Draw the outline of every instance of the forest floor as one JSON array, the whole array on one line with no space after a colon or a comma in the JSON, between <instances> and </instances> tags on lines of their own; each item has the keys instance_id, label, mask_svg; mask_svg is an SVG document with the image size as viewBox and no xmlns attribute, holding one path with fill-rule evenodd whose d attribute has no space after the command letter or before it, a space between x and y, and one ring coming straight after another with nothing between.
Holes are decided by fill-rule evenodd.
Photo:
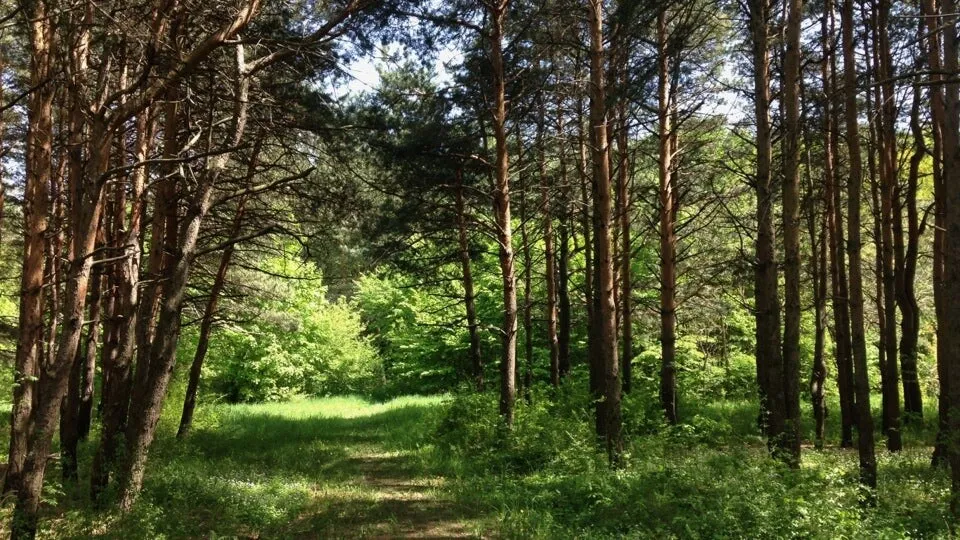
<instances>
[{"instance_id":1,"label":"forest floor","mask_svg":"<svg viewBox=\"0 0 960 540\"><path fill-rule=\"evenodd\" d=\"M94 512L84 498L86 485L54 487L51 494L61 500L57 506L47 508L42 538L108 537L115 538L467 538L482 536L485 519L474 506L456 502L444 487L447 480L430 465L428 440L437 423L428 418L439 409L440 398L407 397L376 405L354 398L304 400L281 404L215 406L207 408L195 430L183 442L172 438L172 424L154 447L142 496L131 515Z\"/></svg>"},{"instance_id":2,"label":"forest floor","mask_svg":"<svg viewBox=\"0 0 960 540\"><path fill-rule=\"evenodd\" d=\"M805 448L802 469L793 471L770 459L754 425L756 404L749 400L687 401L685 424L663 427L657 404L649 405L639 393L624 400L628 441L622 469L611 469L592 437L590 417L578 393L548 399L546 393L535 394L531 403L519 402L513 430L504 433L496 415L495 393L433 397L403 397L378 404L354 397L295 400L287 403L248 405L207 404L199 409L194 429L183 441L175 438L179 407L166 408L150 458L143 492L130 513L92 509L88 495L89 478L62 484L55 460L51 462L45 486L41 538L207 539L364 538L586 538L948 538L947 504L949 485L945 472L930 468L930 445L936 426L932 409L925 423L905 429L906 449L896 455L884 451L878 438L880 478L876 507L862 507L855 450L835 447L837 422L829 423L828 446L821 451ZM82 449L81 475L89 469L96 432ZM10 504L0 504L0 539L9 520ZM8 428L0 417L0 449Z\"/></svg>"}]
</instances>

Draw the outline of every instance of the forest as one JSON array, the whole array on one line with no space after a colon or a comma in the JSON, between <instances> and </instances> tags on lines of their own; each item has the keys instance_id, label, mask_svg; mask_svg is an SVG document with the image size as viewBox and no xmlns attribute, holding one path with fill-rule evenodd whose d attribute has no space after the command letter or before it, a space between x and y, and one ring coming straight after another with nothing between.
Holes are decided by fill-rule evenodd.
<instances>
[{"instance_id":1,"label":"forest","mask_svg":"<svg viewBox=\"0 0 960 540\"><path fill-rule=\"evenodd\" d=\"M952 538L960 526L960 131L960 5L950 0L0 0L0 534L16 540L43 538Z\"/></svg>"}]
</instances>

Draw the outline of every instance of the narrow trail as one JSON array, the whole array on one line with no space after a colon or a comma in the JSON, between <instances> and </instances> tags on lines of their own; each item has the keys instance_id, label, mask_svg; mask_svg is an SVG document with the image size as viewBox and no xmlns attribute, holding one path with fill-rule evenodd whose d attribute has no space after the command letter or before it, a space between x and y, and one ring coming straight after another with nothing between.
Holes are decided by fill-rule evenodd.
<instances>
[{"instance_id":1,"label":"narrow trail","mask_svg":"<svg viewBox=\"0 0 960 540\"><path fill-rule=\"evenodd\" d=\"M343 453L320 468L334 474L319 478L313 490L313 499L307 509L288 529L296 538L410 538L449 539L482 537L484 517L474 508L454 500L444 488L446 479L428 466L421 454L431 433L422 426L433 426L425 419L428 409L415 407L379 412L371 405L372 410L359 410L324 418L336 428L313 431L326 447L338 449Z\"/></svg>"},{"instance_id":2,"label":"narrow trail","mask_svg":"<svg viewBox=\"0 0 960 540\"><path fill-rule=\"evenodd\" d=\"M477 537L471 526L467 510L446 499L440 490L444 481L442 477L417 476L410 474L404 466L404 455L393 453L369 453L352 458L351 462L358 474L357 481L370 496L377 511L372 515L373 521L366 524L368 529L363 535L376 538L473 538Z\"/></svg>"},{"instance_id":3,"label":"narrow trail","mask_svg":"<svg viewBox=\"0 0 960 540\"><path fill-rule=\"evenodd\" d=\"M493 522L491 514L456 496L435 457L433 446L442 398L409 396L375 404L356 397L331 398L248 405L216 405L202 410L201 423L184 441L173 437L175 425L172 421L151 455L143 492L131 513L104 512L90 506L85 482L65 486L58 505L45 505L41 539L103 538L240 539L248 540L299 539L488 538ZM0 535L5 521L0 507Z\"/></svg>"}]
</instances>

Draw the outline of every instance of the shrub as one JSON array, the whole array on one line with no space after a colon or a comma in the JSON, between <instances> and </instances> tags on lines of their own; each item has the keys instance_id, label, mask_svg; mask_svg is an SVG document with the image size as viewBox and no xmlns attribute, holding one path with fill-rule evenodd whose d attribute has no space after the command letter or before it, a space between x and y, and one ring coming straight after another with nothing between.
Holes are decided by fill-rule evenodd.
<instances>
[{"instance_id":1,"label":"shrub","mask_svg":"<svg viewBox=\"0 0 960 540\"><path fill-rule=\"evenodd\" d=\"M369 338L364 336L364 327L356 306L343 300L332 302L325 299L325 290L319 283L319 273L309 265L297 270L299 279L273 284L273 295L259 304L257 315L248 322L228 325L217 330L212 338L204 375L209 391L222 396L232 402L276 401L286 399L296 394L316 396L371 393L382 380L380 358ZM181 350L184 356L192 357L196 339L195 334L182 342L189 345Z\"/></svg>"}]
</instances>

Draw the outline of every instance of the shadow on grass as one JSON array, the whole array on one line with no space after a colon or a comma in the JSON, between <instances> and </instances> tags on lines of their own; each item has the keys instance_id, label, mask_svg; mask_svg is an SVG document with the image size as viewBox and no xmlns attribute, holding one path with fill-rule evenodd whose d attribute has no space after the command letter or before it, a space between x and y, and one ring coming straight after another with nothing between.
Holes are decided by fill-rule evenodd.
<instances>
[{"instance_id":1,"label":"shadow on grass","mask_svg":"<svg viewBox=\"0 0 960 540\"><path fill-rule=\"evenodd\" d=\"M356 403L356 410L325 409L323 400L295 404L215 408L214 421L202 424L182 442L168 435L159 439L151 455L143 493L130 514L98 513L91 509L85 495L86 481L66 488L60 504L45 521L46 537L100 537L119 538L148 537L191 538L227 535L243 538L299 538L388 536L461 537L469 534L464 521L478 517L476 513L445 498L438 489L443 480L429 470L428 447L422 446L435 429L436 400L382 406Z\"/></svg>"}]
</instances>

